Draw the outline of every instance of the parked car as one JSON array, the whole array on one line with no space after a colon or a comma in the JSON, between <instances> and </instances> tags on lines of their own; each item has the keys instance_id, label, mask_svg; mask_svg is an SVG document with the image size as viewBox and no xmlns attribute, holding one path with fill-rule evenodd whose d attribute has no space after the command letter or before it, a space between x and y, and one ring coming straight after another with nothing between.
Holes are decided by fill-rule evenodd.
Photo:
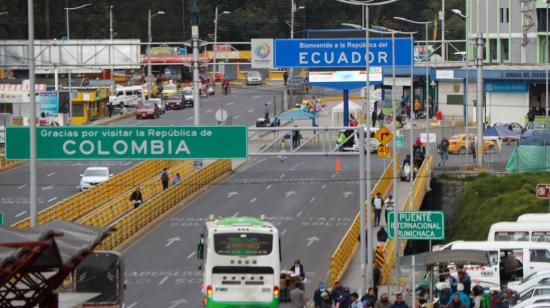
<instances>
[{"instance_id":1,"label":"parked car","mask_svg":"<svg viewBox=\"0 0 550 308\"><path fill-rule=\"evenodd\" d=\"M539 285L550 286L550 270L543 270L531 274L518 281L513 281L508 283L507 288L511 289L518 293L518 294L522 294L535 286Z\"/></svg>"},{"instance_id":2,"label":"parked car","mask_svg":"<svg viewBox=\"0 0 550 308\"><path fill-rule=\"evenodd\" d=\"M546 129L546 130L550 129L550 123L548 122L531 122L527 124L526 127L527 130L532 129Z\"/></svg>"},{"instance_id":3,"label":"parked car","mask_svg":"<svg viewBox=\"0 0 550 308\"><path fill-rule=\"evenodd\" d=\"M518 300L518 304L519 303L526 301L526 300L536 296L545 295L550 295L550 286L546 285L537 285L526 291L521 294Z\"/></svg>"},{"instance_id":4,"label":"parked car","mask_svg":"<svg viewBox=\"0 0 550 308\"><path fill-rule=\"evenodd\" d=\"M494 127L500 127L511 130L511 131L520 135L525 131L525 128L520 124L516 122L500 122L494 124Z\"/></svg>"},{"instance_id":5,"label":"parked car","mask_svg":"<svg viewBox=\"0 0 550 308\"><path fill-rule=\"evenodd\" d=\"M528 129L523 133L522 138L523 139L538 135L542 135L550 133L550 130L548 129L540 128L536 129L532 128L534 129Z\"/></svg>"},{"instance_id":6,"label":"parked car","mask_svg":"<svg viewBox=\"0 0 550 308\"><path fill-rule=\"evenodd\" d=\"M340 149L340 151L353 151L357 152L361 148L359 144L360 139L357 131L347 130L341 130L339 133L336 144ZM363 149L366 150L367 142L366 138L368 138L367 129L370 131L370 152L373 153L377 152L378 146L379 148L380 142L375 138L375 134L380 129L376 127L371 127L370 129L365 127L364 129L365 137L365 144L363 145ZM342 139L346 141L341 144L337 141ZM352 138L349 136L353 134Z\"/></svg>"},{"instance_id":7,"label":"parked car","mask_svg":"<svg viewBox=\"0 0 550 308\"><path fill-rule=\"evenodd\" d=\"M167 108L166 106L166 102L164 99L160 98L152 98L147 100L148 102L152 102L158 105L160 109L161 114L163 114L165 113Z\"/></svg>"},{"instance_id":8,"label":"parked car","mask_svg":"<svg viewBox=\"0 0 550 308\"><path fill-rule=\"evenodd\" d=\"M194 95L192 87L182 88L181 94L183 95L184 100L184 108L191 107L195 106L194 105L193 103L194 101Z\"/></svg>"},{"instance_id":9,"label":"parked car","mask_svg":"<svg viewBox=\"0 0 550 308\"><path fill-rule=\"evenodd\" d=\"M161 111L160 113L160 109L158 105L152 102L148 101L140 103L137 107L135 112L136 116L136 119L149 118L156 118L160 117Z\"/></svg>"},{"instance_id":10,"label":"parked car","mask_svg":"<svg viewBox=\"0 0 550 308\"><path fill-rule=\"evenodd\" d=\"M177 93L179 94L176 94L169 96L166 100L167 109L173 110L177 110L185 108L183 95L181 93Z\"/></svg>"},{"instance_id":11,"label":"parked car","mask_svg":"<svg viewBox=\"0 0 550 308\"><path fill-rule=\"evenodd\" d=\"M252 85L257 84L255 85L260 85L263 83L263 79L261 74L257 71L248 71L246 75L246 85Z\"/></svg>"},{"instance_id":12,"label":"parked car","mask_svg":"<svg viewBox=\"0 0 550 308\"><path fill-rule=\"evenodd\" d=\"M81 191L91 188L96 185L104 182L108 180L112 175L108 167L88 167L82 175L81 173L81 179L79 187Z\"/></svg>"},{"instance_id":13,"label":"parked car","mask_svg":"<svg viewBox=\"0 0 550 308\"><path fill-rule=\"evenodd\" d=\"M162 90L162 95L163 97L167 97L171 95L175 94L178 92L178 88L177 84L171 83L167 83L169 84L164 84Z\"/></svg>"},{"instance_id":14,"label":"parked car","mask_svg":"<svg viewBox=\"0 0 550 308\"><path fill-rule=\"evenodd\" d=\"M449 144L448 151L449 153L458 154L458 153L462 154L471 153L470 144L476 142L477 138L474 134L457 134L449 138ZM489 151L493 151L496 147L495 142L490 140L484 140L483 145L483 149L484 153Z\"/></svg>"},{"instance_id":15,"label":"parked car","mask_svg":"<svg viewBox=\"0 0 550 308\"><path fill-rule=\"evenodd\" d=\"M109 96L109 101L113 106L117 106L121 108L125 106L135 106L144 98L143 89L141 86L130 86L126 87L120 87L116 89L114 96Z\"/></svg>"},{"instance_id":16,"label":"parked car","mask_svg":"<svg viewBox=\"0 0 550 308\"><path fill-rule=\"evenodd\" d=\"M542 307L550 307L550 295L546 294L543 295L535 296L528 299L524 301L520 302L513 306L511 307L517 308L521 308Z\"/></svg>"}]
</instances>

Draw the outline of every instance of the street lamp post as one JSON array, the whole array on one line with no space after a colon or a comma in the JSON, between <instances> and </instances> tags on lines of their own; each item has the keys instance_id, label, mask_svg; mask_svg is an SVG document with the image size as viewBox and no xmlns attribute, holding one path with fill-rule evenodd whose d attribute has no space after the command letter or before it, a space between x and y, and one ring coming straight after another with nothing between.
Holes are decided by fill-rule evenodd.
<instances>
[{"instance_id":1,"label":"street lamp post","mask_svg":"<svg viewBox=\"0 0 550 308\"><path fill-rule=\"evenodd\" d=\"M30 135L29 156L30 160L29 169L30 195L29 206L31 227L37 226L37 157L36 134L36 115L35 92L35 63L34 59L35 55L34 50L34 17L33 0L27 0L28 8L28 56L29 66L29 103L31 107L31 120L29 121Z\"/></svg>"},{"instance_id":2,"label":"street lamp post","mask_svg":"<svg viewBox=\"0 0 550 308\"><path fill-rule=\"evenodd\" d=\"M230 12L228 11L223 11L222 13L218 14L218 6L216 6L215 9L214 30L214 35L213 56L213 64L214 72L213 81L215 86L215 83L217 70L218 72L216 63L217 59L217 50L216 52L217 46L217 38L218 24L219 18L220 16L230 14Z\"/></svg>"},{"instance_id":3,"label":"street lamp post","mask_svg":"<svg viewBox=\"0 0 550 308\"><path fill-rule=\"evenodd\" d=\"M293 39L294 37L294 28L295 14L298 10L305 9L305 6L302 6L296 7L295 0L291 0L291 21L290 28L291 26L290 33L290 38ZM292 77L293 75L293 68L290 68L289 71L289 76Z\"/></svg>"},{"instance_id":4,"label":"street lamp post","mask_svg":"<svg viewBox=\"0 0 550 308\"><path fill-rule=\"evenodd\" d=\"M545 78L545 112L546 122L548 122L549 112L549 67L548 67L550 62L549 51L549 41L548 43L549 35L549 16L550 0L545 0L547 5L546 10L546 28L545 47L545 51L546 59L543 60L546 62L545 69L546 67Z\"/></svg>"},{"instance_id":5,"label":"street lamp post","mask_svg":"<svg viewBox=\"0 0 550 308\"><path fill-rule=\"evenodd\" d=\"M109 10L109 28L111 47L110 46L111 54L111 72L110 76L111 84L111 93L115 90L114 83L114 58L115 60L114 52L115 50L113 42L113 13L112 11L114 7L113 5L110 5Z\"/></svg>"},{"instance_id":6,"label":"street lamp post","mask_svg":"<svg viewBox=\"0 0 550 308\"><path fill-rule=\"evenodd\" d=\"M71 70L72 69L68 68L68 79L69 101L69 118L68 125L71 125L71 120L73 115L72 96L72 87L71 74ZM71 40L70 39L70 26L69 15L69 11L77 10L92 5L89 3L83 5L75 7L64 8L66 11L66 23L67 41Z\"/></svg>"},{"instance_id":7,"label":"street lamp post","mask_svg":"<svg viewBox=\"0 0 550 308\"><path fill-rule=\"evenodd\" d=\"M147 82L148 98L152 98L152 71L151 54L152 32L151 27L152 21L150 20L156 16L165 14L165 12L163 11L157 11L155 14L151 15L151 11L149 8L148 13L148 48L147 52L148 56L148 71Z\"/></svg>"},{"instance_id":8,"label":"street lamp post","mask_svg":"<svg viewBox=\"0 0 550 308\"><path fill-rule=\"evenodd\" d=\"M370 149L371 143L369 118L364 110L365 119L365 127L370 136L366 138L366 146L367 150L366 157L367 162L366 175L366 181L363 181L364 176L360 178L360 185L365 185L367 186L365 199L361 197L360 204L360 246L361 278L361 294L365 294L367 285L372 285L373 277L373 255L372 250L374 242L373 237L374 229L372 219L372 207L369 205L365 205L365 200L371 200L371 153ZM369 6L378 6L393 3L399 0L388 0L380 2L373 2L374 0L361 1L353 0L337 0L338 2L365 7L365 29L366 57L365 61L366 69L366 105L370 105L370 93L369 89L370 83L370 56L369 31ZM366 250L365 239L370 250L368 254ZM369 112L371 108L363 106L363 110L367 109ZM365 220L365 206L366 210L367 223ZM369 229L365 237L365 232L366 227ZM364 267L366 262L367 268Z\"/></svg>"},{"instance_id":9,"label":"street lamp post","mask_svg":"<svg viewBox=\"0 0 550 308\"><path fill-rule=\"evenodd\" d=\"M426 115L426 119L425 123L426 127L426 146L427 154L431 153L430 152L429 131L430 104L429 99L429 70L428 63L429 59L428 42L428 27L431 21L424 21L426 22L416 21L412 20L401 17L394 17L394 19L414 24L423 25L425 26L425 41L426 39L425 46L426 52L425 75L425 89ZM411 92L411 104L413 104L414 98Z\"/></svg>"},{"instance_id":10,"label":"street lamp post","mask_svg":"<svg viewBox=\"0 0 550 308\"><path fill-rule=\"evenodd\" d=\"M442 42L441 49L443 61L446 61L447 59L447 48L445 40L445 0L442 0L441 20L442 20L441 38Z\"/></svg>"}]
</instances>

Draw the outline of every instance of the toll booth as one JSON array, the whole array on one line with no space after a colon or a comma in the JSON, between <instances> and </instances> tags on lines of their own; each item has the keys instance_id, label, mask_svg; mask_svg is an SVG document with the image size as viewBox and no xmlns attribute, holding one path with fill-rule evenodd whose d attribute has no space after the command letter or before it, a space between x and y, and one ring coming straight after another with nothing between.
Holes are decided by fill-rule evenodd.
<instances>
[{"instance_id":1,"label":"toll booth","mask_svg":"<svg viewBox=\"0 0 550 308\"><path fill-rule=\"evenodd\" d=\"M72 89L72 114L71 125L82 125L98 119L104 117L108 116L107 106L109 98L109 88L100 88L81 87Z\"/></svg>"}]
</instances>

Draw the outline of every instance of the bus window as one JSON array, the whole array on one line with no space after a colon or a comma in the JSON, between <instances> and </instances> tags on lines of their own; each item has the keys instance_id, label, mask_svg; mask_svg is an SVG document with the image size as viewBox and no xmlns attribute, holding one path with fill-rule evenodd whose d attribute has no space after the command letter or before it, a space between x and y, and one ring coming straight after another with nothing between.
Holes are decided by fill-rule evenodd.
<instances>
[{"instance_id":1,"label":"bus window","mask_svg":"<svg viewBox=\"0 0 550 308\"><path fill-rule=\"evenodd\" d=\"M525 231L507 232L501 231L497 231L499 232L495 232L494 239L496 241L529 241L529 233Z\"/></svg>"},{"instance_id":2,"label":"bus window","mask_svg":"<svg viewBox=\"0 0 550 308\"><path fill-rule=\"evenodd\" d=\"M531 237L531 241L536 242L550 242L550 232L541 232L533 231Z\"/></svg>"},{"instance_id":3,"label":"bus window","mask_svg":"<svg viewBox=\"0 0 550 308\"><path fill-rule=\"evenodd\" d=\"M217 254L224 255L252 256L267 255L271 254L273 246L273 235L269 234L253 233L218 233L214 235L214 249Z\"/></svg>"},{"instance_id":4,"label":"bus window","mask_svg":"<svg viewBox=\"0 0 550 308\"><path fill-rule=\"evenodd\" d=\"M495 266L499 264L499 255L498 251L490 251L488 252L489 256L489 262L491 266Z\"/></svg>"},{"instance_id":5,"label":"bus window","mask_svg":"<svg viewBox=\"0 0 550 308\"><path fill-rule=\"evenodd\" d=\"M531 262L550 262L550 253L548 250L542 249L530 249L530 256Z\"/></svg>"}]
</instances>

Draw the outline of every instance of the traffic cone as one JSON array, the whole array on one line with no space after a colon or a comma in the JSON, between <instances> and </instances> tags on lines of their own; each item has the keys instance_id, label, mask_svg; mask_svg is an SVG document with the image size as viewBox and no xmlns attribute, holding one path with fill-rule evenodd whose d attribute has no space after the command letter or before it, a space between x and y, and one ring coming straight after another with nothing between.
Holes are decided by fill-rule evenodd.
<instances>
[{"instance_id":1,"label":"traffic cone","mask_svg":"<svg viewBox=\"0 0 550 308\"><path fill-rule=\"evenodd\" d=\"M337 173L341 172L342 168L341 164L340 159L339 157L336 158L335 167L335 172Z\"/></svg>"}]
</instances>

